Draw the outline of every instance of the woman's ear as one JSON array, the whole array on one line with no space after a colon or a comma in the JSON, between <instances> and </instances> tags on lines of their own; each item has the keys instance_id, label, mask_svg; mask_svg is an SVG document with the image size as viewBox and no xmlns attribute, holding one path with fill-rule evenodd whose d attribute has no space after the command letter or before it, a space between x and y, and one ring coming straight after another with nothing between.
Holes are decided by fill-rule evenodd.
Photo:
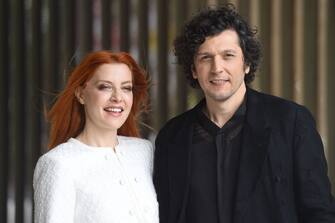
<instances>
[{"instance_id":1,"label":"woman's ear","mask_svg":"<svg viewBox=\"0 0 335 223\"><path fill-rule=\"evenodd\" d=\"M75 91L75 95L80 104L82 104L82 106L85 102L84 103L83 92L82 93L83 89L80 85Z\"/></svg>"}]
</instances>

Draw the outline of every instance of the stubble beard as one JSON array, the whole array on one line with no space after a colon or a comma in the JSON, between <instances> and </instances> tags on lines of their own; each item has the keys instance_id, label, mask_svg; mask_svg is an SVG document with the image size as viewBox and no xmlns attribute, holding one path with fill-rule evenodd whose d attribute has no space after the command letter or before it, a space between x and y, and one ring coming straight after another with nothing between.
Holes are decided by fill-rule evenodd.
<instances>
[{"instance_id":1,"label":"stubble beard","mask_svg":"<svg viewBox=\"0 0 335 223\"><path fill-rule=\"evenodd\" d=\"M233 97L238 94L238 93L241 89L244 82L242 82L236 89L222 90L222 92L218 91L219 92L207 92L206 96L206 100L208 100L208 99L214 102L221 103L225 102Z\"/></svg>"}]
</instances>

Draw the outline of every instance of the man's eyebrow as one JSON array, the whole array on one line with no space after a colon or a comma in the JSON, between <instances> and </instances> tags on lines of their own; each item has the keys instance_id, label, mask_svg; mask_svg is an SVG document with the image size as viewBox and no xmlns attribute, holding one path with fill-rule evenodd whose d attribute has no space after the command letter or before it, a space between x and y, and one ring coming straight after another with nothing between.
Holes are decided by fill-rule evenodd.
<instances>
[{"instance_id":1,"label":"man's eyebrow","mask_svg":"<svg viewBox=\"0 0 335 223\"><path fill-rule=\"evenodd\" d=\"M219 51L220 54L225 53L236 53L237 51L233 49L227 49ZM214 55L214 54L210 52L204 51L205 52L199 52L195 54L197 55Z\"/></svg>"},{"instance_id":2,"label":"man's eyebrow","mask_svg":"<svg viewBox=\"0 0 335 223\"><path fill-rule=\"evenodd\" d=\"M200 56L211 56L215 55L209 52L198 52L200 53L196 53L195 56L195 57Z\"/></svg>"},{"instance_id":3,"label":"man's eyebrow","mask_svg":"<svg viewBox=\"0 0 335 223\"><path fill-rule=\"evenodd\" d=\"M206 54L211 54L208 52L199 52L195 54L199 55Z\"/></svg>"},{"instance_id":4,"label":"man's eyebrow","mask_svg":"<svg viewBox=\"0 0 335 223\"><path fill-rule=\"evenodd\" d=\"M238 52L236 50L232 49L227 49L221 52L222 53L231 53L235 54Z\"/></svg>"}]
</instances>

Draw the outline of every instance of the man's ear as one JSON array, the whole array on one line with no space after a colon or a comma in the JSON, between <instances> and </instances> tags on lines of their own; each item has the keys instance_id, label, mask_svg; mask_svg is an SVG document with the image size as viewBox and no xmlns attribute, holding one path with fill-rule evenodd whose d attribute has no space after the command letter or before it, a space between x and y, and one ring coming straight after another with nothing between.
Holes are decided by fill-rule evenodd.
<instances>
[{"instance_id":1,"label":"man's ear","mask_svg":"<svg viewBox=\"0 0 335 223\"><path fill-rule=\"evenodd\" d=\"M197 74L195 69L194 64L191 65L192 77L195 79L197 79Z\"/></svg>"},{"instance_id":2,"label":"man's ear","mask_svg":"<svg viewBox=\"0 0 335 223\"><path fill-rule=\"evenodd\" d=\"M84 100L83 93L83 89L80 85L79 87L77 87L75 91L75 95L80 104L84 104L85 103Z\"/></svg>"}]
</instances>

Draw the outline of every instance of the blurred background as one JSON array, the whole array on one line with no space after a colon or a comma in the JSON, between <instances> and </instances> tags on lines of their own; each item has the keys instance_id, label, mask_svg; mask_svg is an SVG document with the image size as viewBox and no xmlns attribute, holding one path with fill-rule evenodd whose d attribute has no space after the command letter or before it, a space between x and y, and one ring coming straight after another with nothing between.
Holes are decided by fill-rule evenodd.
<instances>
[{"instance_id":1,"label":"blurred background","mask_svg":"<svg viewBox=\"0 0 335 223\"><path fill-rule=\"evenodd\" d=\"M250 85L256 89L295 101L308 107L314 116L325 146L325 151L328 161L329 173L335 190L335 86L335 43L335 0L169 0L0 0L0 223L29 223L33 221L32 178L34 167L39 156L47 151L48 127L44 117L45 111L52 104L54 97L63 87L69 72L87 52L103 49L130 52L147 71L151 79L151 111L143 119L152 129L142 126L143 137L154 140L156 133L167 120L193 106L202 97L201 93L188 87L185 77L177 65L172 49L172 42L184 22L200 9L209 5L217 5L229 2L233 3L244 17L259 30L258 34L263 46L263 60L255 81Z\"/></svg>"}]
</instances>

